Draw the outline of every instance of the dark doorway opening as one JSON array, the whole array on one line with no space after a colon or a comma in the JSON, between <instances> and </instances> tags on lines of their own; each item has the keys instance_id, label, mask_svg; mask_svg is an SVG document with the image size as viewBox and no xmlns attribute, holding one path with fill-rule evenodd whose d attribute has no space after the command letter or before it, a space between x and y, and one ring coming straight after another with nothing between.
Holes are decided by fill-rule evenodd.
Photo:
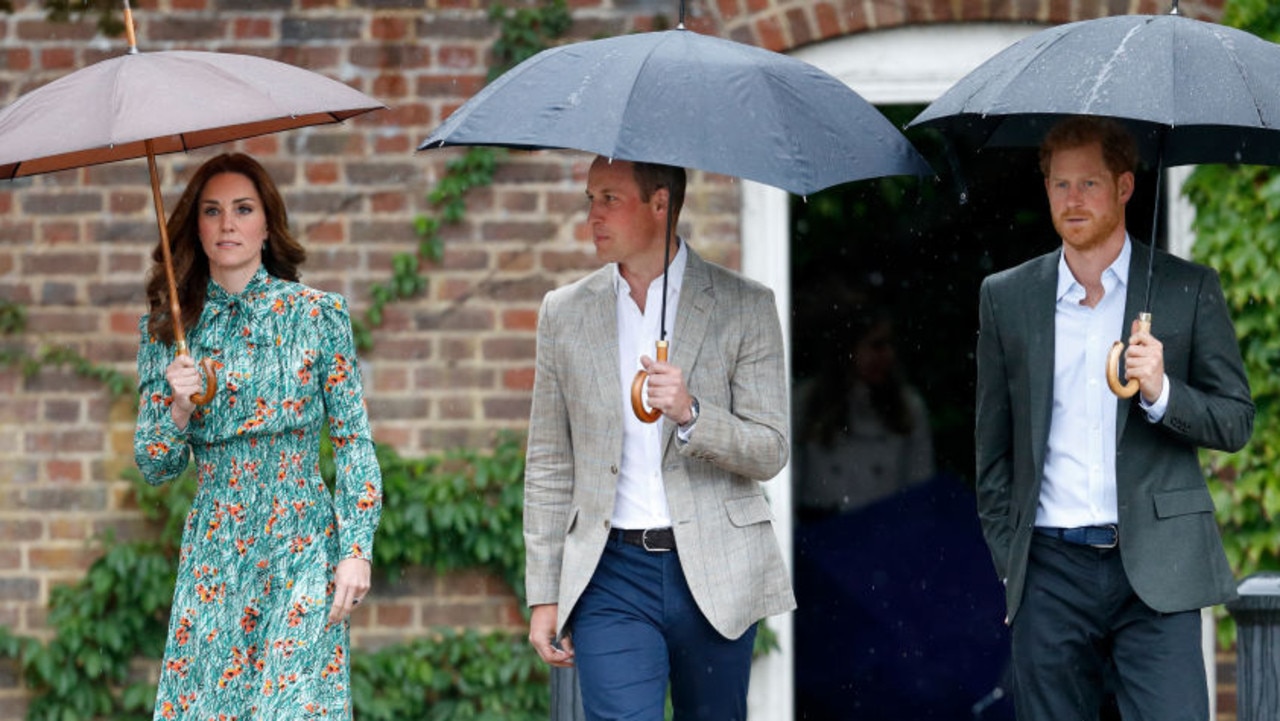
<instances>
[{"instance_id":1,"label":"dark doorway opening","mask_svg":"<svg viewBox=\"0 0 1280 721\"><path fill-rule=\"evenodd\" d=\"M1035 149L950 147L933 131L911 130L908 135L937 171L935 179L887 178L842 185L807 198L793 198L791 211L792 357L795 405L793 432L796 591L796 718L802 720L1011 719L1010 702L998 699L1008 657L1003 592L979 533L972 492L974 388L978 290L984 276L1057 248ZM1128 226L1135 242L1150 242L1155 174L1144 170L1127 209ZM918 114L922 106L894 106L881 109L900 128ZM1165 246L1162 224L1157 244Z\"/></svg>"}]
</instances>

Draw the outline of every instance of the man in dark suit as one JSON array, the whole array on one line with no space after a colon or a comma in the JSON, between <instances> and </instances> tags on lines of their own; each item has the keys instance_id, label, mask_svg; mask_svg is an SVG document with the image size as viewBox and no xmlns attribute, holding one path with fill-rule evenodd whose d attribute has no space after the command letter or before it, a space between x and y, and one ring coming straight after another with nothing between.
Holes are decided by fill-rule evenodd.
<instances>
[{"instance_id":1,"label":"man in dark suit","mask_svg":"<svg viewBox=\"0 0 1280 721\"><path fill-rule=\"evenodd\" d=\"M1254 409L1235 335L1216 272L1157 251L1150 294L1151 331L1125 323L1143 309L1149 248L1129 240L1123 214L1133 190L1137 154L1132 137L1115 121L1076 116L1053 127L1041 147L1041 164L1054 225L1063 241L1061 249L987 278L981 287L978 351L976 451L978 508L984 534L1007 594L1007 622L1011 625L1015 704L1020 721L1096 721L1108 676L1125 721L1206 721L1209 715L1199 609L1233 598L1236 583L1226 560L1197 453L1199 447L1238 451L1251 436ZM1109 345L1128 328L1124 376L1139 383L1139 395L1123 400L1111 394L1104 377Z\"/></svg>"}]
</instances>

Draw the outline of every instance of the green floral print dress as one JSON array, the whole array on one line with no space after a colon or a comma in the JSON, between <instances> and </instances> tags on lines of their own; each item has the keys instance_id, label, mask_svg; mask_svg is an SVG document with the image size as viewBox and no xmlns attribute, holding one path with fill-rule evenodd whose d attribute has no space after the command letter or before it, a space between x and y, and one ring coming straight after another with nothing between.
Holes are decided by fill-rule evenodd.
<instances>
[{"instance_id":1,"label":"green floral print dress","mask_svg":"<svg viewBox=\"0 0 1280 721\"><path fill-rule=\"evenodd\" d=\"M372 541L381 512L381 479L369 427L346 304L342 297L275 278L261 268L241 294L233 295L211 280L203 313L187 337L194 359L213 358L218 369L219 389L212 403L195 410L185 431L179 430L170 415L171 391L163 373L173 359L173 347L151 338L142 319L138 366L141 400L135 443L136 460L147 482L158 485L179 475L193 458L199 487L186 520L154 719L197 721L351 719L348 622L328 624L336 565L345 558L372 559ZM337 475L334 493L327 490L319 470L320 435L327 424L334 450Z\"/></svg>"}]
</instances>

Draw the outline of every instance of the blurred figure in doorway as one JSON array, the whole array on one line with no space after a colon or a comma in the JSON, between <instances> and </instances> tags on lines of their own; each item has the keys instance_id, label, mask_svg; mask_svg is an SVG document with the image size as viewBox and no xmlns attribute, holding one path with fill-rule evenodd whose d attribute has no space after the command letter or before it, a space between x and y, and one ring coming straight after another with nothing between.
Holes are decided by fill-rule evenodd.
<instances>
[{"instance_id":1,"label":"blurred figure in doorway","mask_svg":"<svg viewBox=\"0 0 1280 721\"><path fill-rule=\"evenodd\" d=\"M822 297L805 310L811 331L824 327L830 350L815 359L813 373L799 384L796 391L796 507L802 523L852 511L932 478L935 472L934 451L927 409L919 392L904 379L898 363L892 316L886 307L872 300L868 292L849 286L842 276L813 286Z\"/></svg>"}]
</instances>

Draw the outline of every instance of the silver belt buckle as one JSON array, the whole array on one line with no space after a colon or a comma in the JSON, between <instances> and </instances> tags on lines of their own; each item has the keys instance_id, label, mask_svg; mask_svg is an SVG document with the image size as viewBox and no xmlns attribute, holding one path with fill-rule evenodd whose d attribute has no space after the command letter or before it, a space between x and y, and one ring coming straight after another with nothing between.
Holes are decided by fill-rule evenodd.
<instances>
[{"instance_id":1,"label":"silver belt buckle","mask_svg":"<svg viewBox=\"0 0 1280 721\"><path fill-rule=\"evenodd\" d=\"M648 536L651 530L657 530L645 528L642 532L641 541L642 539L642 547L648 552L668 552L672 549L666 548L657 548L649 546Z\"/></svg>"},{"instance_id":2,"label":"silver belt buckle","mask_svg":"<svg viewBox=\"0 0 1280 721\"><path fill-rule=\"evenodd\" d=\"M1117 524L1107 524L1100 527L1112 530L1112 542L1105 544L1089 544L1093 547L1101 549L1112 549L1118 546L1118 528Z\"/></svg>"}]
</instances>

